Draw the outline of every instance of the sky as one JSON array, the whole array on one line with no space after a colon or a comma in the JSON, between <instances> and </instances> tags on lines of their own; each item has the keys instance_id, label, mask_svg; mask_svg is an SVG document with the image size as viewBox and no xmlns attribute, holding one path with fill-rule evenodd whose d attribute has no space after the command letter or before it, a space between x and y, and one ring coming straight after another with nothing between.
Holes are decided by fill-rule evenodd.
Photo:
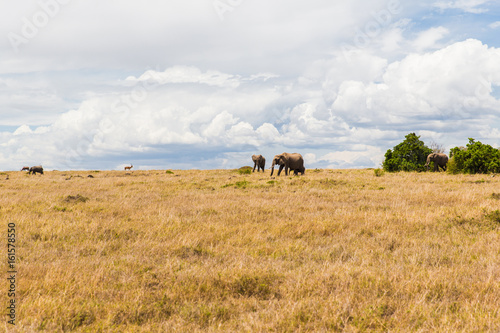
<instances>
[{"instance_id":1,"label":"sky","mask_svg":"<svg viewBox=\"0 0 500 333\"><path fill-rule=\"evenodd\" d=\"M252 165L251 154L263 154L270 168L272 157L283 152L302 153L306 168L361 168L380 167L386 151L403 141L406 135L415 132L428 146L437 145L447 150L468 144L468 137L500 148L500 3L492 0L357 0L343 1L321 0L192 0L146 1L116 0L41 0L37 1L2 1L0 5L0 170L20 170L23 166L42 165L48 170L121 170L132 163L135 169L224 169Z\"/></svg>"}]
</instances>

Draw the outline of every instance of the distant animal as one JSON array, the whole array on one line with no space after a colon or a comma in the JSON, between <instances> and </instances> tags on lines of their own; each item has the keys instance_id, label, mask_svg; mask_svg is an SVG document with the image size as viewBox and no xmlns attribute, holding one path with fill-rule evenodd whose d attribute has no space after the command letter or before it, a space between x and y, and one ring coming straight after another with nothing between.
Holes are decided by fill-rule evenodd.
<instances>
[{"instance_id":1,"label":"distant animal","mask_svg":"<svg viewBox=\"0 0 500 333\"><path fill-rule=\"evenodd\" d=\"M128 170L132 169L133 165L131 163L131 166L126 166L125 165L124 170Z\"/></svg>"},{"instance_id":2,"label":"distant animal","mask_svg":"<svg viewBox=\"0 0 500 333\"><path fill-rule=\"evenodd\" d=\"M265 158L261 155L252 155L252 159L254 163L253 171L254 173L256 166L258 173L261 169L263 173L265 169L265 162L266 162Z\"/></svg>"},{"instance_id":3,"label":"distant animal","mask_svg":"<svg viewBox=\"0 0 500 333\"><path fill-rule=\"evenodd\" d=\"M425 166L427 170L429 170L429 166L431 162L434 162L434 168L433 172L439 172L439 168L442 168L444 172L445 170L446 172L446 166L448 161L448 157L446 154L440 153L432 153L428 155Z\"/></svg>"},{"instance_id":4,"label":"distant animal","mask_svg":"<svg viewBox=\"0 0 500 333\"><path fill-rule=\"evenodd\" d=\"M28 166L24 166L21 170L22 171L29 171L30 168Z\"/></svg>"},{"instance_id":5,"label":"distant animal","mask_svg":"<svg viewBox=\"0 0 500 333\"><path fill-rule=\"evenodd\" d=\"M275 165L279 165L280 167L278 171L278 176L279 176L284 167L286 176L289 172L294 171L295 176L299 172L303 175L305 171L304 162L302 155L298 153L285 153L287 152L277 155L275 155L273 159L272 166L271 177L273 174Z\"/></svg>"},{"instance_id":6,"label":"distant animal","mask_svg":"<svg viewBox=\"0 0 500 333\"><path fill-rule=\"evenodd\" d=\"M38 173L43 174L43 168L40 164L39 166L34 166L30 168L29 169L29 174L33 173L34 174Z\"/></svg>"}]
</instances>

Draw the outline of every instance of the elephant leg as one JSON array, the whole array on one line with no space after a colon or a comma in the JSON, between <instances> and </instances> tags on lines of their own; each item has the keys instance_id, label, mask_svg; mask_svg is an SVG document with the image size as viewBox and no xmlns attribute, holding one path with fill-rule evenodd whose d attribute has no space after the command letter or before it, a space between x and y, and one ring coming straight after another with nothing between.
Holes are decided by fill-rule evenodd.
<instances>
[{"instance_id":1,"label":"elephant leg","mask_svg":"<svg viewBox=\"0 0 500 333\"><path fill-rule=\"evenodd\" d=\"M284 167L283 165L280 165L280 167L278 171L278 177L282 171ZM285 171L286 173L286 168Z\"/></svg>"}]
</instances>

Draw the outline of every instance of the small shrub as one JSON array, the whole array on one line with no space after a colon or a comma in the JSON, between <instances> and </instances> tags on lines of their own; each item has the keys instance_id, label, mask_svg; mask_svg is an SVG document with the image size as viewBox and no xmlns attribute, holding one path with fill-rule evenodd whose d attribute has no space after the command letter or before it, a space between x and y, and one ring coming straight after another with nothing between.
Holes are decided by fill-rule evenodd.
<instances>
[{"instance_id":1,"label":"small shrub","mask_svg":"<svg viewBox=\"0 0 500 333\"><path fill-rule=\"evenodd\" d=\"M71 318L68 323L64 323L62 326L64 331L65 330L74 330L78 328L78 327L91 325L95 320L95 316L92 312L88 311L80 311L77 313L72 315Z\"/></svg>"},{"instance_id":2,"label":"small shrub","mask_svg":"<svg viewBox=\"0 0 500 333\"><path fill-rule=\"evenodd\" d=\"M184 259L196 257L207 257L212 255L211 251L208 250L203 248L199 245L195 245L197 246L183 246L180 248L174 251L175 254Z\"/></svg>"},{"instance_id":3,"label":"small shrub","mask_svg":"<svg viewBox=\"0 0 500 333\"><path fill-rule=\"evenodd\" d=\"M279 278L273 275L257 276L246 275L242 276L233 282L232 290L238 295L246 297L255 297L261 299L269 299L273 297L278 297L280 296L276 289L278 283L279 285Z\"/></svg>"},{"instance_id":4,"label":"small shrub","mask_svg":"<svg viewBox=\"0 0 500 333\"><path fill-rule=\"evenodd\" d=\"M167 169L166 174L174 174L174 172L170 170L168 170Z\"/></svg>"},{"instance_id":5,"label":"small shrub","mask_svg":"<svg viewBox=\"0 0 500 333\"><path fill-rule=\"evenodd\" d=\"M493 222L500 223L500 210L495 210L485 215L486 217L487 218Z\"/></svg>"},{"instance_id":6,"label":"small shrub","mask_svg":"<svg viewBox=\"0 0 500 333\"><path fill-rule=\"evenodd\" d=\"M384 170L379 168L375 169L374 168L374 173L376 177L380 177L384 175Z\"/></svg>"},{"instance_id":7,"label":"small shrub","mask_svg":"<svg viewBox=\"0 0 500 333\"><path fill-rule=\"evenodd\" d=\"M239 174L251 174L253 169L251 169L253 168L249 166L245 166L238 169Z\"/></svg>"},{"instance_id":8,"label":"small shrub","mask_svg":"<svg viewBox=\"0 0 500 333\"><path fill-rule=\"evenodd\" d=\"M70 196L72 195L67 196L64 200L66 202L85 202L89 200L90 199L86 197L79 194L75 195L77 196Z\"/></svg>"},{"instance_id":9,"label":"small shrub","mask_svg":"<svg viewBox=\"0 0 500 333\"><path fill-rule=\"evenodd\" d=\"M498 200L500 199L500 193L492 193L492 196L491 194L490 198Z\"/></svg>"},{"instance_id":10,"label":"small shrub","mask_svg":"<svg viewBox=\"0 0 500 333\"><path fill-rule=\"evenodd\" d=\"M456 174L460 173L460 171L456 164L454 157L450 158L447 164L447 173L452 174Z\"/></svg>"}]
</instances>

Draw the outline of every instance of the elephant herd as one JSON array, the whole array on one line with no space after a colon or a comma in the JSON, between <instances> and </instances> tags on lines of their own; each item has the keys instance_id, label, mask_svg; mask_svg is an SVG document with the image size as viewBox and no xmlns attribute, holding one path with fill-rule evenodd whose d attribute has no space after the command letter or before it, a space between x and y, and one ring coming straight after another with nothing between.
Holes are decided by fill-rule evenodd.
<instances>
[{"instance_id":1,"label":"elephant herd","mask_svg":"<svg viewBox=\"0 0 500 333\"><path fill-rule=\"evenodd\" d=\"M285 169L285 175L287 175L293 171L296 176L299 172L303 175L305 171L304 162L302 155L297 153L282 153L274 156L271 169L271 177L273 174L275 165L279 165L278 176L279 176L282 170ZM446 171L446 167L448 160L448 155L441 153L432 153L427 156L426 164L424 165L428 170L431 163L434 165L434 172L439 172L440 167L444 171ZM252 159L254 163L253 173L257 167L258 173L261 169L264 173L266 159L261 155L253 155Z\"/></svg>"},{"instance_id":2,"label":"elephant herd","mask_svg":"<svg viewBox=\"0 0 500 333\"><path fill-rule=\"evenodd\" d=\"M287 175L293 171L294 175L298 175L299 172L303 175L305 171L304 162L302 155L298 153L285 153L287 152L274 156L271 169L271 177L273 174L275 165L279 165L278 177L284 168L285 170L285 175ZM256 167L258 172L261 170L264 172L266 159L261 155L253 155L252 159L254 163L253 172L254 172Z\"/></svg>"},{"instance_id":3,"label":"elephant herd","mask_svg":"<svg viewBox=\"0 0 500 333\"><path fill-rule=\"evenodd\" d=\"M293 171L294 175L298 175L299 171L302 175L305 173L304 161L302 155L298 153L285 153L287 152L274 156L271 168L271 176L273 175L275 166L279 165L278 177L284 168L285 172L285 176ZM434 172L439 171L439 168L446 172L446 165L448 161L448 157L446 154L438 153L432 153L428 155L425 166L429 170L430 163L434 163ZM266 160L262 155L252 155L252 159L254 163L253 172L255 172L255 170L264 172ZM43 174L43 167L40 165L36 166L30 167L25 166L20 171L29 171L29 174L34 174L38 173ZM132 166L124 168L130 170Z\"/></svg>"}]
</instances>

